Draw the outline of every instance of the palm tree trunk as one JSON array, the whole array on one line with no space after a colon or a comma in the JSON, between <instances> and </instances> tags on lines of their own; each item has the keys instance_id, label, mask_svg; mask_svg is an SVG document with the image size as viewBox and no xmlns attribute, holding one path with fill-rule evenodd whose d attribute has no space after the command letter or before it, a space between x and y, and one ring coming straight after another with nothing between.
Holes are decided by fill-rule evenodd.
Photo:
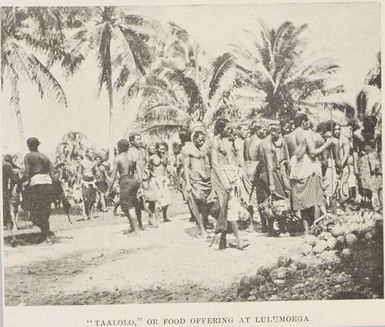
<instances>
[{"instance_id":1,"label":"palm tree trunk","mask_svg":"<svg viewBox=\"0 0 385 327\"><path fill-rule=\"evenodd\" d=\"M17 77L14 73L11 79L11 94L10 103L11 109L13 109L15 113L18 130L19 138L19 150L22 156L23 155L24 155L26 151L26 142L25 138L24 129L21 113L20 106L20 98L18 86L18 79Z\"/></svg>"},{"instance_id":2,"label":"palm tree trunk","mask_svg":"<svg viewBox=\"0 0 385 327\"><path fill-rule=\"evenodd\" d=\"M112 168L112 164L114 159L114 149L113 120L113 93L112 82L111 73L108 78L108 86L107 84L109 103L109 161Z\"/></svg>"}]
</instances>

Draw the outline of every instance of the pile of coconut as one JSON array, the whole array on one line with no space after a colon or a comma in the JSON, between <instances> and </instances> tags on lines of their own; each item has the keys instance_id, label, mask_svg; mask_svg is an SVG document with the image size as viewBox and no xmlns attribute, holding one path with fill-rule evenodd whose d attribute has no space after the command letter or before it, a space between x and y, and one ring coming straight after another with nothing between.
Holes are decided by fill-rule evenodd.
<instances>
[{"instance_id":1,"label":"pile of coconut","mask_svg":"<svg viewBox=\"0 0 385 327\"><path fill-rule=\"evenodd\" d=\"M325 218L315 223L313 227L313 235L309 235L304 238L304 243L300 250L304 256L314 255L318 257L324 253L330 251L337 250L341 258L349 259L352 255L352 251L357 243L358 241L371 242L375 234L375 230L376 224L382 224L383 217L378 213L367 210L362 210L351 214L346 214L330 218Z\"/></svg>"},{"instance_id":2,"label":"pile of coconut","mask_svg":"<svg viewBox=\"0 0 385 327\"><path fill-rule=\"evenodd\" d=\"M362 211L352 214L347 214L331 218L325 218L318 221L312 230L313 234L304 237L304 241L297 253L291 256L281 256L276 264L259 268L255 276L246 276L241 279L237 291L237 299L252 301L261 300L302 299L311 299L331 298L336 291L363 291L353 281L352 276L343 272L334 273L335 267L351 261L354 252L361 242L373 242L376 237L376 230L382 230L382 215L368 211ZM319 285L325 282L326 278L328 286L323 289ZM334 291L330 285L335 285Z\"/></svg>"}]
</instances>

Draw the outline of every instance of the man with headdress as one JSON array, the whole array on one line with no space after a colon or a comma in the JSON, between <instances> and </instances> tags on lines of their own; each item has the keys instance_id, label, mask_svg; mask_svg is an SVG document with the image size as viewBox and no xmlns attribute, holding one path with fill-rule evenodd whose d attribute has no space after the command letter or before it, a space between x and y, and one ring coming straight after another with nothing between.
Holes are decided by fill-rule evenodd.
<instances>
[{"instance_id":1,"label":"man with headdress","mask_svg":"<svg viewBox=\"0 0 385 327\"><path fill-rule=\"evenodd\" d=\"M238 212L240 208L239 199L236 199L235 188L238 184L238 168L235 162L234 156L233 147L229 139L232 135L232 130L227 119L219 119L215 122L214 131L214 137L211 148L211 163L212 167L211 174L211 178L214 196L217 198L220 208L216 228L216 232L221 234L219 249L224 249L226 246L227 222L229 222L236 237L237 242L236 247L241 250L246 246L241 245L238 226Z\"/></svg>"},{"instance_id":2,"label":"man with headdress","mask_svg":"<svg viewBox=\"0 0 385 327\"><path fill-rule=\"evenodd\" d=\"M280 126L278 122L271 122L268 127L269 135L259 144L258 153L259 165L257 171L256 184L258 185L257 192L258 203L263 203L270 197L274 200L283 200L288 198L288 192L290 192L290 187L286 172L286 167L289 157L286 143L284 139L281 135ZM272 231L272 219L269 220L269 226L266 226L266 220L262 218L263 230L267 227L270 234Z\"/></svg>"},{"instance_id":3,"label":"man with headdress","mask_svg":"<svg viewBox=\"0 0 385 327\"><path fill-rule=\"evenodd\" d=\"M25 169L21 182L28 181L28 186L23 194L23 201L25 201L25 206L30 212L30 217L32 222L41 229L41 234L37 242L42 242L45 240L54 241L54 235L50 230L49 220L51 204L55 195L55 189L52 181L57 179L53 171L52 163L47 156L39 152L38 149L40 142L36 137L32 137L27 140L27 145L30 151L24 158L24 163Z\"/></svg>"},{"instance_id":4,"label":"man with headdress","mask_svg":"<svg viewBox=\"0 0 385 327\"><path fill-rule=\"evenodd\" d=\"M206 169L208 162L207 153L203 146L205 142L205 134L202 130L198 130L192 133L192 142L187 144L183 148L183 153L184 175L186 183L185 186L185 190L189 199L188 202L190 205L193 212L202 235L206 237L206 225L208 221L208 207L207 200L211 192L211 181L208 173Z\"/></svg>"}]
</instances>

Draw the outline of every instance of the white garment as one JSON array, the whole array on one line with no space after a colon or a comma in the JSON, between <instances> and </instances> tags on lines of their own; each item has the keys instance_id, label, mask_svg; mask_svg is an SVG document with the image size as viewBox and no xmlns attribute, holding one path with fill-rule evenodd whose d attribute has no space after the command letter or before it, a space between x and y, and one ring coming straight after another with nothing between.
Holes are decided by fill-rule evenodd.
<instances>
[{"instance_id":1,"label":"white garment","mask_svg":"<svg viewBox=\"0 0 385 327\"><path fill-rule=\"evenodd\" d=\"M305 153L303 157L299 160L298 160L296 155L293 155L290 161L290 179L301 180L306 178L312 175L315 171L315 165L306 153Z\"/></svg>"},{"instance_id":2,"label":"white garment","mask_svg":"<svg viewBox=\"0 0 385 327\"><path fill-rule=\"evenodd\" d=\"M29 185L32 186L37 185L52 184L52 180L50 176L47 174L35 174L31 179Z\"/></svg>"}]
</instances>

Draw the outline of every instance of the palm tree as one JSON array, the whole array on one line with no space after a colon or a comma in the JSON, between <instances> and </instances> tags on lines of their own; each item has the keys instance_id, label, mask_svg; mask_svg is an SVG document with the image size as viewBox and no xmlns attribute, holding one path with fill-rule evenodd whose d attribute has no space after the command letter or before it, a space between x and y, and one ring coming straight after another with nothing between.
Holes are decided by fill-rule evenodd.
<instances>
[{"instance_id":1,"label":"palm tree","mask_svg":"<svg viewBox=\"0 0 385 327\"><path fill-rule=\"evenodd\" d=\"M24 128L20 104L20 93L19 84L22 80L31 82L36 86L42 98L48 93L53 94L58 102L66 107L67 105L67 100L62 87L58 81L51 73L49 69L52 64L57 60L60 46L52 42L62 33L58 13L55 8L19 8L3 7L1 10L1 87L3 90L5 79L9 82L11 95L10 100L10 105L16 115L21 151L23 154L25 147L25 141ZM36 52L45 55L49 63L45 63L37 56ZM44 27L50 31L50 35L42 35L42 29Z\"/></svg>"},{"instance_id":2,"label":"palm tree","mask_svg":"<svg viewBox=\"0 0 385 327\"><path fill-rule=\"evenodd\" d=\"M381 53L380 50L377 54L377 63L375 67L367 74L364 87L359 92L356 98L356 111L357 117L360 121L365 115L374 115L379 118L381 115L381 107L382 109L381 100Z\"/></svg>"},{"instance_id":3,"label":"palm tree","mask_svg":"<svg viewBox=\"0 0 385 327\"><path fill-rule=\"evenodd\" d=\"M344 91L341 86L328 87L327 83L329 78L340 68L328 58L321 58L313 59L315 55L305 58L305 42L302 36L308 25L296 27L290 22L285 22L276 29L270 29L260 20L260 30L255 32L248 30L244 31L249 42L245 44L240 41L230 45L239 71L247 79L250 86L264 91L266 95L266 103L261 112L264 117L277 119L286 116L291 116L301 109L307 111L312 108L322 106L322 96Z\"/></svg>"},{"instance_id":4,"label":"palm tree","mask_svg":"<svg viewBox=\"0 0 385 327\"><path fill-rule=\"evenodd\" d=\"M141 105L137 120L142 124L142 131L149 133L162 133L168 135L182 129L196 124L208 126L212 123L213 119L217 117L219 112L224 113L230 102L237 98L235 91L242 88L237 77L234 67L234 57L229 53L224 53L212 61L197 43L192 40L184 29L171 22L169 26L169 42L165 47L163 60L148 76L144 92L144 99Z\"/></svg>"},{"instance_id":5,"label":"palm tree","mask_svg":"<svg viewBox=\"0 0 385 327\"><path fill-rule=\"evenodd\" d=\"M377 63L375 67L370 71L366 79L366 84L377 87L377 88L381 89L381 52L380 50L377 54Z\"/></svg>"},{"instance_id":6,"label":"palm tree","mask_svg":"<svg viewBox=\"0 0 385 327\"><path fill-rule=\"evenodd\" d=\"M96 49L100 68L99 83L99 95L104 85L106 87L108 95L109 109L109 158L111 162L114 155L113 123L114 101L114 89L126 89L126 95L130 96L138 90L138 76L143 76L154 58L152 51L151 37L155 32L158 23L151 19L141 16L125 14L124 11L116 9L115 7L104 7L98 9L96 13L96 22L91 21L84 25L76 32L71 41L73 42L72 50L62 63L68 67L68 72L74 73L87 56L90 50ZM113 71L115 67L117 71L117 77L115 83L113 81Z\"/></svg>"}]
</instances>

